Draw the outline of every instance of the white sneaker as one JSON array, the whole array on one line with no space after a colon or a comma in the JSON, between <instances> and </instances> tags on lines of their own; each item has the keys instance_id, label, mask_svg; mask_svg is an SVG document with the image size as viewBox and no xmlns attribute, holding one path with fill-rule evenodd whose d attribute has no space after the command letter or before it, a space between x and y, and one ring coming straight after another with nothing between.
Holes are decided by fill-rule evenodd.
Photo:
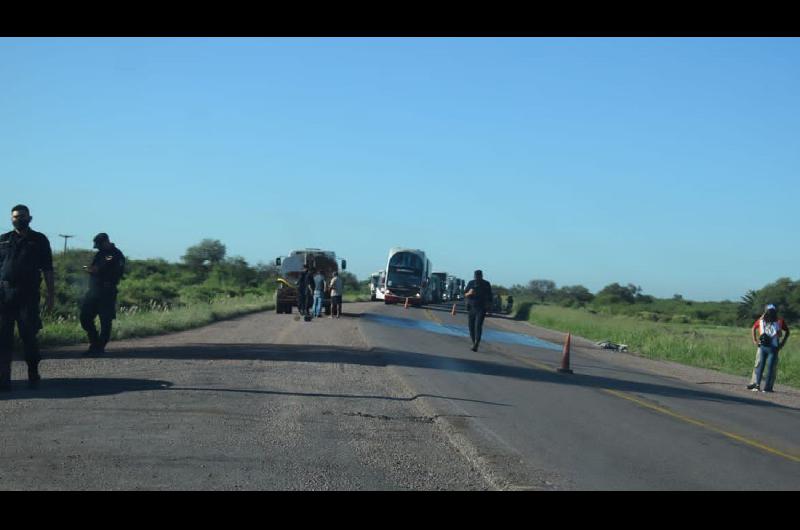
<instances>
[{"instance_id":1,"label":"white sneaker","mask_svg":"<svg viewBox=\"0 0 800 530\"><path fill-rule=\"evenodd\" d=\"M755 387L751 389L751 391L756 392L760 392L760 389L757 387Z\"/></svg>"}]
</instances>

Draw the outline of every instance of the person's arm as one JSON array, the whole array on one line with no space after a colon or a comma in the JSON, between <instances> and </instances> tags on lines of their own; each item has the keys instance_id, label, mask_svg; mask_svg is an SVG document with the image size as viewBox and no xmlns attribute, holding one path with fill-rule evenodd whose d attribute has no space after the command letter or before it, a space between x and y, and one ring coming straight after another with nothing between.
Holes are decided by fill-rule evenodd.
<instances>
[{"instance_id":1,"label":"person's arm","mask_svg":"<svg viewBox=\"0 0 800 530\"><path fill-rule=\"evenodd\" d=\"M777 350L781 350L785 345L789 337L790 333L790 329L783 323L782 328L784 329L785 333L783 339L780 343Z\"/></svg>"},{"instance_id":2,"label":"person's arm","mask_svg":"<svg viewBox=\"0 0 800 530\"><path fill-rule=\"evenodd\" d=\"M53 266L52 255L52 250L48 240L45 236L42 248L42 256L41 269L44 276L46 288L45 311L52 311L54 304L54 295L55 295Z\"/></svg>"},{"instance_id":3,"label":"person's arm","mask_svg":"<svg viewBox=\"0 0 800 530\"><path fill-rule=\"evenodd\" d=\"M758 325L759 321L756 321L752 328L752 334L753 344L758 346L759 344L757 335Z\"/></svg>"},{"instance_id":4,"label":"person's arm","mask_svg":"<svg viewBox=\"0 0 800 530\"><path fill-rule=\"evenodd\" d=\"M44 276L47 294L46 293L45 310L50 311L53 309L54 303L55 288L54 287L54 274L52 270L50 271L45 271Z\"/></svg>"}]
</instances>

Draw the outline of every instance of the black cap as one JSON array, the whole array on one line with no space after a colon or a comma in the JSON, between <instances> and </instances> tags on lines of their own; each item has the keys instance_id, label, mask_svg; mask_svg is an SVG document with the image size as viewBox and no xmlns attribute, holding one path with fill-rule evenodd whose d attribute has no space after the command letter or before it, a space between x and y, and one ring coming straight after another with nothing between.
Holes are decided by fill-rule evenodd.
<instances>
[{"instance_id":1,"label":"black cap","mask_svg":"<svg viewBox=\"0 0 800 530\"><path fill-rule=\"evenodd\" d=\"M478 278L482 278L483 276L482 270L476 270L474 273L475 277Z\"/></svg>"},{"instance_id":2,"label":"black cap","mask_svg":"<svg viewBox=\"0 0 800 530\"><path fill-rule=\"evenodd\" d=\"M104 241L109 241L109 237L108 234L104 233L99 233L94 237L93 242Z\"/></svg>"}]
</instances>

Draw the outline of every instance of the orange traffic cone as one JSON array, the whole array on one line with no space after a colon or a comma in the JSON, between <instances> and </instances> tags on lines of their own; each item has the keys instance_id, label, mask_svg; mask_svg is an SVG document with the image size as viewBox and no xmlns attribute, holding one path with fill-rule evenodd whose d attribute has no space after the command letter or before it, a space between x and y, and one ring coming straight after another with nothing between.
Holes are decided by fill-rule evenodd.
<instances>
[{"instance_id":1,"label":"orange traffic cone","mask_svg":"<svg viewBox=\"0 0 800 530\"><path fill-rule=\"evenodd\" d=\"M404 308L407 309L408 309L409 305L409 301L408 296L405 301Z\"/></svg>"},{"instance_id":2,"label":"orange traffic cone","mask_svg":"<svg viewBox=\"0 0 800 530\"><path fill-rule=\"evenodd\" d=\"M571 335L572 334L568 333L565 342L563 350L562 362L561 367L556 371L563 373L572 374L573 372L570 368L570 349Z\"/></svg>"},{"instance_id":3,"label":"orange traffic cone","mask_svg":"<svg viewBox=\"0 0 800 530\"><path fill-rule=\"evenodd\" d=\"M451 316L455 316L456 314L456 305L454 302L450 315L451 313Z\"/></svg>"}]
</instances>

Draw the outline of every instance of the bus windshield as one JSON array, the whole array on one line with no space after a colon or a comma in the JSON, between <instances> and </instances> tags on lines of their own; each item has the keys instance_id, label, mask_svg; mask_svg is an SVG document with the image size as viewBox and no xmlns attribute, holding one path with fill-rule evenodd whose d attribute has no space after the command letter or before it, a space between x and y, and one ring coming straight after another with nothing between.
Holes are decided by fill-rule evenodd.
<instances>
[{"instance_id":1,"label":"bus windshield","mask_svg":"<svg viewBox=\"0 0 800 530\"><path fill-rule=\"evenodd\" d=\"M387 281L389 287L418 287L420 286L423 269L422 259L415 254L403 252L393 255L389 262Z\"/></svg>"}]
</instances>

